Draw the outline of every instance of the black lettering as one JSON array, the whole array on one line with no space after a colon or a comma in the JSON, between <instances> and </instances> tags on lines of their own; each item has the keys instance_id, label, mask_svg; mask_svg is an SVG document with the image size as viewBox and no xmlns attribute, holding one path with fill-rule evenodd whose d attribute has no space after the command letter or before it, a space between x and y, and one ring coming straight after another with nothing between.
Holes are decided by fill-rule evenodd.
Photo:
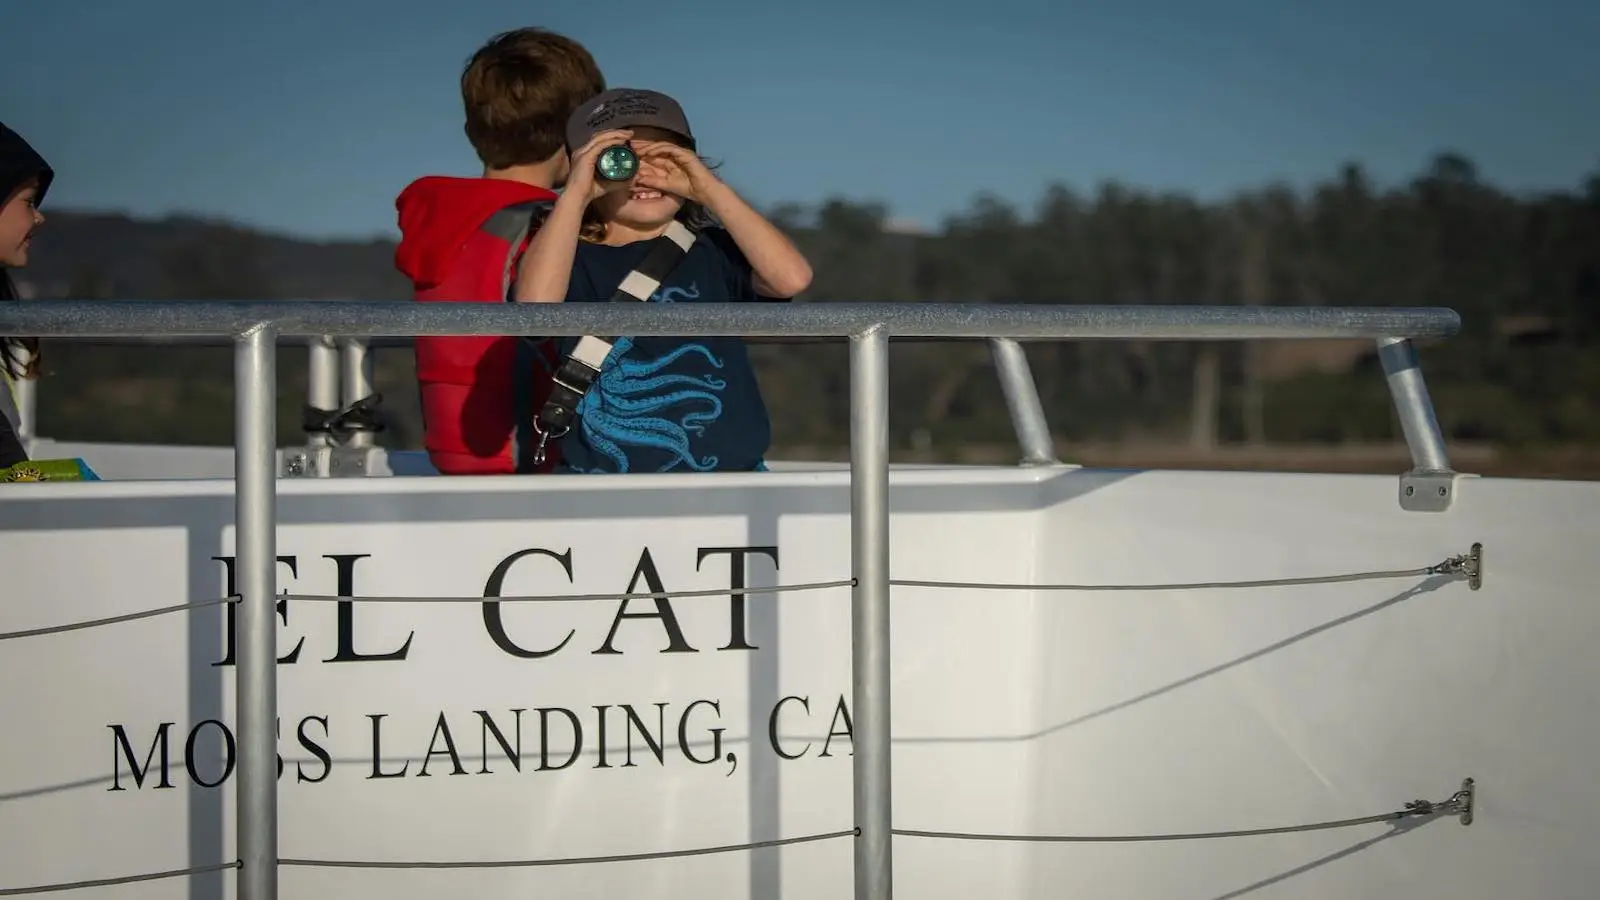
<instances>
[{"instance_id":1,"label":"black lettering","mask_svg":"<svg viewBox=\"0 0 1600 900\"><path fill-rule=\"evenodd\" d=\"M372 774L368 776L367 780L382 778L397 778L406 775L409 765L408 760L398 772L385 772L381 771L382 756L381 751L381 719L385 718L388 714L368 714L368 718L372 720L371 759L372 767Z\"/></svg>"},{"instance_id":2,"label":"black lettering","mask_svg":"<svg viewBox=\"0 0 1600 900\"><path fill-rule=\"evenodd\" d=\"M408 634L401 648L387 653L363 654L357 652L354 646L354 611L356 604L353 600L339 600L337 604L337 650L334 656L323 661L328 663L361 661L406 660L415 631ZM333 560L336 566L336 595L340 597L354 597L354 565L361 558L369 558L371 554L342 554L338 555L326 555L322 558Z\"/></svg>"},{"instance_id":3,"label":"black lettering","mask_svg":"<svg viewBox=\"0 0 1600 900\"><path fill-rule=\"evenodd\" d=\"M431 777L426 768L434 755L448 755L451 761L453 769L452 775L462 775L467 773L462 765L443 712L439 716L423 763L416 777ZM442 736L446 749L442 751L434 749Z\"/></svg>"},{"instance_id":4,"label":"black lettering","mask_svg":"<svg viewBox=\"0 0 1600 900\"><path fill-rule=\"evenodd\" d=\"M609 709L609 705L601 705L594 707L597 711L597 762L594 768L609 768L612 766L607 761L607 749L606 714Z\"/></svg>"},{"instance_id":5,"label":"black lettering","mask_svg":"<svg viewBox=\"0 0 1600 900\"><path fill-rule=\"evenodd\" d=\"M619 654L623 652L613 648L613 642L622 621L628 618L654 618L660 620L668 638L668 646L660 652L667 653L688 653L697 652L686 640L669 600L665 597L654 598L656 611L646 613L631 613L626 611L631 600L623 599L604 642L593 654ZM643 551L625 593L634 594L641 578L646 582L650 593L663 594L666 590L647 546Z\"/></svg>"},{"instance_id":6,"label":"black lettering","mask_svg":"<svg viewBox=\"0 0 1600 900\"><path fill-rule=\"evenodd\" d=\"M812 745L809 741L798 753L788 754L781 748L778 733L778 717L785 703L792 701L798 701L809 716L809 702L808 697L793 696L784 696L774 706L769 717L768 731L769 735L769 742L774 752L780 757L786 760L793 760L802 758Z\"/></svg>"},{"instance_id":7,"label":"black lettering","mask_svg":"<svg viewBox=\"0 0 1600 900\"><path fill-rule=\"evenodd\" d=\"M484 602L482 612L484 623L490 637L499 648L512 656L528 659L548 657L560 651L573 637L575 630L571 630L556 646L548 650L528 650L512 641L505 630L499 602ZM571 549L561 554L542 548L530 548L510 555L497 564L489 577L484 590L484 598L501 597L505 579L514 563L523 558L532 555L542 555L556 560L561 564L570 585L573 580L572 555Z\"/></svg>"},{"instance_id":8,"label":"black lettering","mask_svg":"<svg viewBox=\"0 0 1600 900\"><path fill-rule=\"evenodd\" d=\"M121 759L126 758L128 768L137 788L141 788L159 751L159 780L154 789L170 789L175 787L170 780L169 760L170 756L169 729L176 723L163 721L159 726L149 752L142 767L137 763L131 743L123 725L113 724L107 726L114 733L113 750L113 784L107 791L120 791L128 790L120 785ZM122 757L117 756L120 747Z\"/></svg>"},{"instance_id":9,"label":"black lettering","mask_svg":"<svg viewBox=\"0 0 1600 900\"><path fill-rule=\"evenodd\" d=\"M520 772L521 748L521 714L525 709L512 709L515 717L516 746L514 751L503 733L495 723L486 710L474 710L481 720L482 765L479 774L490 774L491 772L487 764L487 757L489 737L491 733L516 771Z\"/></svg>"},{"instance_id":10,"label":"black lettering","mask_svg":"<svg viewBox=\"0 0 1600 900\"><path fill-rule=\"evenodd\" d=\"M657 729L660 739L652 738L647 726L640 719L631 705L623 704L621 708L625 711L625 750L626 760L622 767L635 767L631 757L633 729L636 725L650 750L660 763L664 763L665 722L664 717L667 704L663 702L654 703L658 710L658 725Z\"/></svg>"},{"instance_id":11,"label":"black lettering","mask_svg":"<svg viewBox=\"0 0 1600 900\"><path fill-rule=\"evenodd\" d=\"M720 650L752 650L759 649L748 643L746 624L746 596L743 591L747 584L747 558L753 554L761 554L770 557L776 570L778 566L778 547L723 547L699 549L697 559L697 571L707 558L714 555L728 554L730 562L730 641Z\"/></svg>"},{"instance_id":12,"label":"black lettering","mask_svg":"<svg viewBox=\"0 0 1600 900\"><path fill-rule=\"evenodd\" d=\"M233 735L223 722L213 719L209 719L196 724L189 734L185 746L185 766L192 782L202 787L213 788L221 785L228 779L235 767L237 749ZM197 768L197 756L196 746L203 729L209 725L215 726L224 741L223 770L220 776L213 782L208 782L202 778Z\"/></svg>"},{"instance_id":13,"label":"black lettering","mask_svg":"<svg viewBox=\"0 0 1600 900\"><path fill-rule=\"evenodd\" d=\"M297 737L300 745L315 756L322 764L322 773L315 777L308 777L305 773L303 764L297 761L297 782L318 783L326 779L331 772L332 759L328 751L308 734L306 730L308 723L316 722L321 724L325 739L329 737L329 721L327 717L319 716L307 716L300 721L297 728Z\"/></svg>"},{"instance_id":14,"label":"black lettering","mask_svg":"<svg viewBox=\"0 0 1600 900\"><path fill-rule=\"evenodd\" d=\"M236 665L235 646L237 603L225 604L225 654L223 659L210 665L215 667ZM226 556L211 558L223 563L225 571L225 596L235 596L237 592L235 562L237 557ZM303 635L290 652L277 661L283 664L294 664L301 652L305 639ZM278 556L278 563L289 567L291 578L297 579L297 556ZM287 627L287 600L279 600L276 605L276 610L282 623ZM285 587L281 593L289 593Z\"/></svg>"},{"instance_id":15,"label":"black lettering","mask_svg":"<svg viewBox=\"0 0 1600 900\"><path fill-rule=\"evenodd\" d=\"M539 771L549 771L565 769L573 764L581 754L582 740L582 730L579 718L570 709L558 708L539 708L540 730L540 760ZM550 766L549 761L549 743L550 733L549 716L551 712L560 713L571 723L574 737L571 753L567 761L557 766Z\"/></svg>"},{"instance_id":16,"label":"black lettering","mask_svg":"<svg viewBox=\"0 0 1600 900\"><path fill-rule=\"evenodd\" d=\"M703 765L717 762L722 756L722 736L726 729L722 727L709 729L713 742L713 748L709 757L704 759L696 757L691 751L691 742L688 736L688 726L690 717L696 707L702 705L710 706L720 719L720 705L717 701L701 699L692 702L685 709L678 722L678 743L684 757L692 762Z\"/></svg>"},{"instance_id":17,"label":"black lettering","mask_svg":"<svg viewBox=\"0 0 1600 900\"><path fill-rule=\"evenodd\" d=\"M849 754L853 755L853 730L850 716L845 697L841 694L831 721L829 734L819 757L830 757L829 747L833 738L840 736L852 739L852 749ZM843 730L838 730L837 726L841 717L843 721Z\"/></svg>"}]
</instances>

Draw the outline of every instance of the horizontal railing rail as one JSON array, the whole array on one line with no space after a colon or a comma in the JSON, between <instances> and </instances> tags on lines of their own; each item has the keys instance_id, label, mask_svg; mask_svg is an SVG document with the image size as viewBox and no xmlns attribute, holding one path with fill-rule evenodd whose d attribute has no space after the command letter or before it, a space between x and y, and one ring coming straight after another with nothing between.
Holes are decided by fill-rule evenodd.
<instances>
[{"instance_id":1,"label":"horizontal railing rail","mask_svg":"<svg viewBox=\"0 0 1600 900\"><path fill-rule=\"evenodd\" d=\"M53 340L81 346L125 347L136 348L151 347L232 348L233 337L221 335L123 336L94 336L56 335ZM751 335L741 339L753 344L774 345L818 345L839 343L842 338L835 336ZM411 349L415 344L415 338L400 336L382 336L357 339L370 349ZM972 344L995 339L979 337L923 337L903 336L895 338L896 343L909 344ZM291 348L304 347L311 338L280 335L276 339L280 347Z\"/></svg>"},{"instance_id":2,"label":"horizontal railing rail","mask_svg":"<svg viewBox=\"0 0 1600 900\"><path fill-rule=\"evenodd\" d=\"M1012 305L939 303L639 304L398 303L390 301L182 301L66 301L30 300L0 306L0 333L46 336L183 335L238 336L265 326L284 337L490 336L507 335L577 336L590 333L683 336L845 337L881 327L889 337L996 337L1023 340L1043 339L1232 340L1334 338L1431 338L1452 336L1460 330L1460 317L1448 308L1353 307Z\"/></svg>"},{"instance_id":3,"label":"horizontal railing rail","mask_svg":"<svg viewBox=\"0 0 1600 900\"><path fill-rule=\"evenodd\" d=\"M964 337L1015 340L1221 340L1363 338L1375 340L1417 469L1429 479L1449 474L1442 440L1410 340L1451 336L1461 323L1450 309L922 304L490 304L486 303L38 301L0 303L0 334L49 337L222 336L234 338L237 645L236 802L239 900L276 900L278 893L276 762L276 356L280 338L343 339L412 335L628 335L826 337L849 339L854 862L857 899L892 897L890 728L888 342L892 337ZM1014 345L996 345L996 365L1015 365L1023 356ZM352 369L371 365L351 358Z\"/></svg>"}]
</instances>

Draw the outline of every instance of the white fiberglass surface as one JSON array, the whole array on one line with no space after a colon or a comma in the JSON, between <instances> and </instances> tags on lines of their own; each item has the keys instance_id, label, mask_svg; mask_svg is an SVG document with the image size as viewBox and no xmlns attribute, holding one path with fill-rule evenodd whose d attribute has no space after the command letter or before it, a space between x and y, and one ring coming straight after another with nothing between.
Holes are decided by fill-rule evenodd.
<instances>
[{"instance_id":1,"label":"white fiberglass surface","mask_svg":"<svg viewBox=\"0 0 1600 900\"><path fill-rule=\"evenodd\" d=\"M1023 844L896 838L896 887L907 897L1094 897L1365 896L1402 890L1416 897L1575 896L1597 872L1581 843L1600 826L1600 793L1586 763L1600 753L1591 700L1600 665L1584 652L1600 625L1585 588L1588 556L1600 535L1600 486L1468 479L1446 514L1400 511L1393 478L925 467L893 474L892 569L895 578L962 582L1140 584L1311 576L1420 567L1484 544L1484 587L1420 576L1252 589L1087 592L901 587L893 589L894 806L897 827L943 831L1101 835L1253 828L1368 815L1451 794L1470 775L1482 791L1477 820L1179 843ZM689 849L851 828L850 588L760 591L850 578L849 473L836 470L720 476L290 479L279 482L279 650L280 854L285 857L369 860L515 860ZM0 888L202 865L232 859L234 684L226 606L3 642L0 750ZM18 486L0 493L0 567L8 581L0 633L223 596L233 561L232 481L219 479ZM430 897L446 891L753 897L850 895L849 837L782 848L622 864L463 870L283 869L284 895ZM229 872L118 888L130 897L232 896ZM658 590L719 592L667 601L484 602L498 597ZM461 597L463 602L336 604L339 595Z\"/></svg>"}]
</instances>

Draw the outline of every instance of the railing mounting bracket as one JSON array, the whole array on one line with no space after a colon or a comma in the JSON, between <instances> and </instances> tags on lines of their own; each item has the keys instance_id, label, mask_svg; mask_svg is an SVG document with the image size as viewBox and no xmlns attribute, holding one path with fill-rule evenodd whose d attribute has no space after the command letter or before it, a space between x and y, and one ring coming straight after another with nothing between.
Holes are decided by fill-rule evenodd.
<instances>
[{"instance_id":1,"label":"railing mounting bracket","mask_svg":"<svg viewBox=\"0 0 1600 900\"><path fill-rule=\"evenodd\" d=\"M1400 476L1399 483L1399 503L1402 509L1413 512L1445 512L1451 507L1456 491L1456 483L1459 473L1448 471L1427 471L1413 470Z\"/></svg>"},{"instance_id":2,"label":"railing mounting bracket","mask_svg":"<svg viewBox=\"0 0 1600 900\"><path fill-rule=\"evenodd\" d=\"M380 465L381 447L333 447L312 445L283 450L283 463L278 476L288 478L304 477L317 478L360 477L389 474L386 465Z\"/></svg>"}]
</instances>

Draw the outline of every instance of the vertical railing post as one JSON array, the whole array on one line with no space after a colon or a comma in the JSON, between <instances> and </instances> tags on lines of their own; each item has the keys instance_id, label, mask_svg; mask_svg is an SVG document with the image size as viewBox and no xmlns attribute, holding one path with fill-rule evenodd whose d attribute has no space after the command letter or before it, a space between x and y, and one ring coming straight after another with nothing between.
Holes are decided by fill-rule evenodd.
<instances>
[{"instance_id":1,"label":"vertical railing post","mask_svg":"<svg viewBox=\"0 0 1600 900\"><path fill-rule=\"evenodd\" d=\"M235 352L235 514L236 582L240 600L237 618L236 717L237 752L236 793L236 843L241 866L238 875L237 900L277 900L276 691L276 616L275 611L276 527L276 330L263 324L238 337Z\"/></svg>"},{"instance_id":2,"label":"vertical railing post","mask_svg":"<svg viewBox=\"0 0 1600 900\"><path fill-rule=\"evenodd\" d=\"M308 339L308 388L307 405L330 414L340 408L341 367L339 349L332 337L327 335L319 335ZM309 436L308 443L320 446L328 446L334 444L333 435L326 433Z\"/></svg>"},{"instance_id":3,"label":"vertical railing post","mask_svg":"<svg viewBox=\"0 0 1600 900\"><path fill-rule=\"evenodd\" d=\"M1027 358L1021 345L1014 339L993 338L989 340L992 357L1022 456L1021 466L1057 465L1053 441Z\"/></svg>"},{"instance_id":4,"label":"vertical railing post","mask_svg":"<svg viewBox=\"0 0 1600 900\"><path fill-rule=\"evenodd\" d=\"M851 401L851 513L853 590L852 604L853 808L859 834L855 843L855 900L890 900L892 893L892 840L889 540L888 477L888 332L881 324L850 338Z\"/></svg>"},{"instance_id":5,"label":"vertical railing post","mask_svg":"<svg viewBox=\"0 0 1600 900\"><path fill-rule=\"evenodd\" d=\"M373 355L365 340L357 338L347 338L341 341L342 379L342 405L347 407L370 396L373 391L374 367ZM364 448L374 446L376 436L368 430L356 430L350 436L346 446L354 448Z\"/></svg>"},{"instance_id":6,"label":"vertical railing post","mask_svg":"<svg viewBox=\"0 0 1600 900\"><path fill-rule=\"evenodd\" d=\"M15 377L11 383L14 389L14 396L18 419L16 426L17 437L26 446L30 440L37 437L36 415L38 379ZM32 355L26 349L16 345L13 349L18 365L25 366L31 361ZM0 384L0 389L4 389L4 384Z\"/></svg>"}]
</instances>

